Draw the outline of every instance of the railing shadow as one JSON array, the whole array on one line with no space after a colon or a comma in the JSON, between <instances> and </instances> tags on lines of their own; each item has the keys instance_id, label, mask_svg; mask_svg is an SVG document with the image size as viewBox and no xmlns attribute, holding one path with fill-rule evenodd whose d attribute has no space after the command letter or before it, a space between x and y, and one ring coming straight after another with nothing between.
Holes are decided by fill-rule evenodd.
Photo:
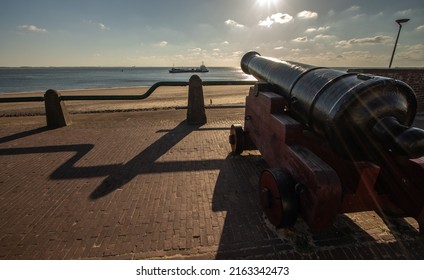
<instances>
[{"instance_id":1,"label":"railing shadow","mask_svg":"<svg viewBox=\"0 0 424 280\"><path fill-rule=\"evenodd\" d=\"M234 156L230 154L224 159L193 160L157 162L160 157L194 131L213 129L190 125L182 122L172 129L159 132L167 132L155 142L124 164L112 164L87 167L76 166L77 162L93 150L94 144L84 144L32 147L10 148L0 149L0 155L11 155L45 153L76 152L73 156L50 174L50 178L55 180L81 178L106 177L100 185L90 194L89 198L95 200L107 195L124 185L140 174L151 173L211 170L220 170L215 184L211 207L214 212L225 212L225 218L215 258L220 259L250 259L267 258L294 259L424 259L424 253L421 249L424 243L417 236L416 230L399 219L389 219L389 230L394 232L394 241L385 243L374 239L367 231L359 226L350 218L340 215L331 229L321 232L311 232L301 221L292 229L282 231L275 231L267 223L260 206L257 187L261 170L268 167L259 155ZM10 139L28 136L43 131L43 129L35 129L26 133L19 133L5 137ZM222 128L213 128L214 131Z\"/></svg>"},{"instance_id":2,"label":"railing shadow","mask_svg":"<svg viewBox=\"0 0 424 280\"><path fill-rule=\"evenodd\" d=\"M191 171L210 169L218 169L223 161L219 159L214 160L166 162L155 162L158 159L192 132L196 130L212 130L209 128L202 128L198 125L190 125L183 121L173 129L161 131L166 133L147 148L124 164L117 164L99 165L86 167L76 166L76 163L94 148L94 144L59 145L55 146L29 147L12 148L0 149L0 155L10 155L27 154L46 153L77 152L73 156L51 173L50 178L54 180L85 178L102 177L107 176L99 186L90 194L89 198L93 200L103 197L122 187L133 179L138 175L145 173L153 173ZM10 141L18 138L32 135L44 131L43 128L4 137L5 139ZM217 128L213 130L218 130L221 128Z\"/></svg>"},{"instance_id":3,"label":"railing shadow","mask_svg":"<svg viewBox=\"0 0 424 280\"><path fill-rule=\"evenodd\" d=\"M105 176L112 169L119 168L120 165L115 164L89 167L75 167L74 165L94 148L94 145L90 144L76 144L72 145L56 145L52 146L30 147L8 148L0 149L0 155L13 155L32 154L51 153L72 152L76 153L50 175L50 178L55 179L80 178L85 178Z\"/></svg>"}]
</instances>

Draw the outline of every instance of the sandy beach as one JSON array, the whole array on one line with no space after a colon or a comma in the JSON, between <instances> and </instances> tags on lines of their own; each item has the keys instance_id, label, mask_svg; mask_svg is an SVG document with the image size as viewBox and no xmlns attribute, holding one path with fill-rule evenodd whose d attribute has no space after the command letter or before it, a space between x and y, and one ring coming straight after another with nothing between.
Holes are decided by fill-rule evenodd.
<instances>
[{"instance_id":1,"label":"sandy beach","mask_svg":"<svg viewBox=\"0 0 424 280\"><path fill-rule=\"evenodd\" d=\"M123 111L140 110L146 110L166 108L177 108L187 106L188 87L159 87L149 98L142 100L115 100L111 101L107 100L83 101L65 101L66 107L71 114L93 112ZM208 106L237 105L243 105L250 86L203 86L205 105ZM26 102L24 103L0 103L0 116L40 115L44 113L44 106L43 102ZM130 88L92 89L76 90L67 90L59 91L62 96L75 95L134 95L146 93L148 87L132 87ZM27 93L23 92L21 93L9 93L1 94L1 97L32 96L43 96L44 92L35 92Z\"/></svg>"}]
</instances>

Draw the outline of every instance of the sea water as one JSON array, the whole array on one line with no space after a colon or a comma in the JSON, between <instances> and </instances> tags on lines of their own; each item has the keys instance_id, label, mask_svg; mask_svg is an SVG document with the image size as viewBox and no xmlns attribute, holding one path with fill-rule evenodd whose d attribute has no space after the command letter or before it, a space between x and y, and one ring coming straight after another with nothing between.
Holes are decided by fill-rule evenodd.
<instances>
[{"instance_id":1,"label":"sea water","mask_svg":"<svg viewBox=\"0 0 424 280\"><path fill-rule=\"evenodd\" d=\"M15 67L5 67L0 69L0 93L32 92L37 91L43 92L49 89L61 90L78 89L109 88L135 87L142 86L150 86L159 81L188 81L193 74L199 75L202 80L207 81L250 80L255 80L252 76L244 74L240 68L222 67L210 67L208 73L184 73L172 74L168 72L169 68L163 67Z\"/></svg>"}]
</instances>

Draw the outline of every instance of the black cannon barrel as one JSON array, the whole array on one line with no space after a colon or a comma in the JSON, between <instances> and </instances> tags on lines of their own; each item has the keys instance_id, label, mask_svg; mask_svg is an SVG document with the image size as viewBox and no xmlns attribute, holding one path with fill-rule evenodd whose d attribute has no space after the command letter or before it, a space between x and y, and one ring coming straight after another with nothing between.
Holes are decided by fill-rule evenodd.
<instances>
[{"instance_id":1,"label":"black cannon barrel","mask_svg":"<svg viewBox=\"0 0 424 280\"><path fill-rule=\"evenodd\" d=\"M262 56L256 52L247 52L241 60L241 68L246 74L250 74L259 80L270 84L275 92L283 96L288 102L290 115L319 135L324 137L338 154L351 158L369 158L370 153L383 149L397 155L416 158L424 155L424 130L410 127L416 115L417 103L415 93L406 83L391 78L353 73L276 59Z\"/></svg>"}]
</instances>

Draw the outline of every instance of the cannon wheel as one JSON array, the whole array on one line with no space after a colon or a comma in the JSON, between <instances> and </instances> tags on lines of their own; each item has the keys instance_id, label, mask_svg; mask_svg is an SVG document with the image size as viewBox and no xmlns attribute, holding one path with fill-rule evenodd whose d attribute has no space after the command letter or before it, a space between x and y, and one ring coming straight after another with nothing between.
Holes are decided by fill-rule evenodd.
<instances>
[{"instance_id":1,"label":"cannon wheel","mask_svg":"<svg viewBox=\"0 0 424 280\"><path fill-rule=\"evenodd\" d=\"M295 188L296 184L291 175L287 172L279 168L267 169L262 172L259 183L260 190L260 197L261 205L270 222L277 227L287 227L295 224L298 214L299 203Z\"/></svg>"},{"instance_id":2,"label":"cannon wheel","mask_svg":"<svg viewBox=\"0 0 424 280\"><path fill-rule=\"evenodd\" d=\"M232 153L235 154L239 155L243 152L244 142L244 132L241 124L233 124L230 129L229 142L231 146Z\"/></svg>"}]
</instances>

